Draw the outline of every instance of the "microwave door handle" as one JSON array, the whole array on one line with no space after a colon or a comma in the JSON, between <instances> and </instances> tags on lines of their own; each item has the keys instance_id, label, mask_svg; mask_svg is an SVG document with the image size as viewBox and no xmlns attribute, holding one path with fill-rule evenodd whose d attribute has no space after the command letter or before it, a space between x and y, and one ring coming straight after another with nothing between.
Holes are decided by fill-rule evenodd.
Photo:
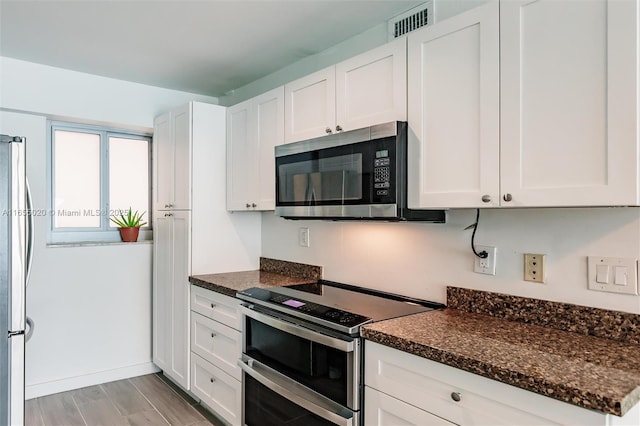
<instances>
[{"instance_id":1,"label":"microwave door handle","mask_svg":"<svg viewBox=\"0 0 640 426\"><path fill-rule=\"evenodd\" d=\"M309 411L339 426L353 426L353 412L345 408L325 397L316 393L304 386L253 359L244 356L237 362L242 371L249 375L266 387L288 400Z\"/></svg>"}]
</instances>

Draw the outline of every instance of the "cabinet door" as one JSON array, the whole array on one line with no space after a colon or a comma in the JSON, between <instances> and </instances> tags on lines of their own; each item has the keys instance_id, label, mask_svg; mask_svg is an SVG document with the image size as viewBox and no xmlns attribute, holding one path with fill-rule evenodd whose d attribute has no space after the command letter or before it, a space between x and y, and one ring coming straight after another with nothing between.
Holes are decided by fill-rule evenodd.
<instances>
[{"instance_id":1,"label":"cabinet door","mask_svg":"<svg viewBox=\"0 0 640 426\"><path fill-rule=\"evenodd\" d=\"M251 101L246 101L229 108L227 112L227 210L234 211L251 209L251 205L257 198L257 190L258 172L257 168L258 158L258 153L253 144L250 125Z\"/></svg>"},{"instance_id":2,"label":"cabinet door","mask_svg":"<svg viewBox=\"0 0 640 426\"><path fill-rule=\"evenodd\" d=\"M189 339L190 313L189 302L190 298L188 277L190 273L190 213L185 211L164 211L156 214L154 224L153 300L153 362L176 382L188 390L189 386Z\"/></svg>"},{"instance_id":3,"label":"cabinet door","mask_svg":"<svg viewBox=\"0 0 640 426\"><path fill-rule=\"evenodd\" d=\"M253 184L258 190L258 198L251 203L257 203L256 210L275 210L275 167L274 146L284 144L284 87L282 86L253 99L253 108L252 119L256 145L255 149L258 153L257 169L259 178Z\"/></svg>"},{"instance_id":4,"label":"cabinet door","mask_svg":"<svg viewBox=\"0 0 640 426\"><path fill-rule=\"evenodd\" d=\"M408 35L408 107L409 137L408 156L408 202L410 208L484 207L499 206L499 8L497 0Z\"/></svg>"},{"instance_id":5,"label":"cabinet door","mask_svg":"<svg viewBox=\"0 0 640 426\"><path fill-rule=\"evenodd\" d=\"M172 220L173 256L172 262L173 266L171 293L171 308L170 312L171 324L170 344L171 348L171 363L165 372L188 391L190 372L189 363L190 345L189 341L190 313L190 284L188 278L190 274L190 213L185 211L173 211Z\"/></svg>"},{"instance_id":6,"label":"cabinet door","mask_svg":"<svg viewBox=\"0 0 640 426\"><path fill-rule=\"evenodd\" d=\"M242 380L242 371L237 363L241 356L242 348L241 332L192 311L191 316L191 350L212 364L238 380Z\"/></svg>"},{"instance_id":7,"label":"cabinet door","mask_svg":"<svg viewBox=\"0 0 640 426\"><path fill-rule=\"evenodd\" d=\"M172 196L172 175L174 157L173 150L171 120L171 113L167 113L159 116L154 120L153 151L153 206L154 210L161 210L168 209Z\"/></svg>"},{"instance_id":8,"label":"cabinet door","mask_svg":"<svg viewBox=\"0 0 640 426\"><path fill-rule=\"evenodd\" d=\"M346 131L392 121L407 121L407 87L406 38L402 37L392 42L340 63L336 65L336 125Z\"/></svg>"},{"instance_id":9,"label":"cabinet door","mask_svg":"<svg viewBox=\"0 0 640 426\"><path fill-rule=\"evenodd\" d=\"M638 141L637 118L638 46L637 29L638 3L633 0L595 0L591 1L549 0L530 1L522 0L501 2L501 23L502 127L501 192L511 194L512 201L503 205L522 206L585 206L638 204Z\"/></svg>"},{"instance_id":10,"label":"cabinet door","mask_svg":"<svg viewBox=\"0 0 640 426\"><path fill-rule=\"evenodd\" d=\"M173 141L174 145L173 190L173 195L171 204L173 209L186 210L191 208L191 142L192 138L191 113L191 104L186 104L172 112Z\"/></svg>"},{"instance_id":11,"label":"cabinet door","mask_svg":"<svg viewBox=\"0 0 640 426\"><path fill-rule=\"evenodd\" d=\"M285 139L286 143L323 136L329 133L335 132L336 111L335 106L335 65L285 85Z\"/></svg>"},{"instance_id":12,"label":"cabinet door","mask_svg":"<svg viewBox=\"0 0 640 426\"><path fill-rule=\"evenodd\" d=\"M155 213L153 225L154 242L153 249L153 330L153 363L163 370L167 370L171 363L170 337L171 333L171 298L173 270L173 250L172 219L168 212Z\"/></svg>"},{"instance_id":13,"label":"cabinet door","mask_svg":"<svg viewBox=\"0 0 640 426\"><path fill-rule=\"evenodd\" d=\"M210 408L230 424L235 426L241 424L242 404L242 387L241 382L236 380L202 358L195 354L192 354L192 371L191 369L193 387L192 392L201 399L201 402Z\"/></svg>"},{"instance_id":14,"label":"cabinet door","mask_svg":"<svg viewBox=\"0 0 640 426\"><path fill-rule=\"evenodd\" d=\"M409 425L422 426L453 426L454 424L404 402L368 387L365 387L365 403L364 424L371 426Z\"/></svg>"}]
</instances>

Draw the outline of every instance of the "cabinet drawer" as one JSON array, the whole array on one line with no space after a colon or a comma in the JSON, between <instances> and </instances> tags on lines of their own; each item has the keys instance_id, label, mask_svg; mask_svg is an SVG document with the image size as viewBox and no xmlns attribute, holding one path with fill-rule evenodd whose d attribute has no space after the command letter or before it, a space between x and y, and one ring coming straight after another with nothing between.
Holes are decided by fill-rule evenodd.
<instances>
[{"instance_id":1,"label":"cabinet drawer","mask_svg":"<svg viewBox=\"0 0 640 426\"><path fill-rule=\"evenodd\" d=\"M606 424L606 415L578 407L448 366L372 342L365 341L365 381L366 385L457 424L470 425L511 425L558 424L585 425ZM452 393L459 393L459 401L454 401Z\"/></svg>"},{"instance_id":2,"label":"cabinet drawer","mask_svg":"<svg viewBox=\"0 0 640 426\"><path fill-rule=\"evenodd\" d=\"M240 300L196 286L192 286L191 297L191 309L205 316L237 330L241 330L241 317L238 308Z\"/></svg>"},{"instance_id":3,"label":"cabinet drawer","mask_svg":"<svg viewBox=\"0 0 640 426\"><path fill-rule=\"evenodd\" d=\"M241 380L241 370L237 363L241 355L241 333L238 331L194 312L193 311L191 321L191 351L197 354L220 369L234 377L238 380Z\"/></svg>"},{"instance_id":4,"label":"cabinet drawer","mask_svg":"<svg viewBox=\"0 0 640 426\"><path fill-rule=\"evenodd\" d=\"M452 423L390 396L369 387L365 387L365 413L364 424L368 426L408 425L417 426L452 426Z\"/></svg>"},{"instance_id":5,"label":"cabinet drawer","mask_svg":"<svg viewBox=\"0 0 640 426\"><path fill-rule=\"evenodd\" d=\"M210 363L206 361L197 355L192 353L191 356L191 391L200 398L202 403L208 407L232 425L241 425L241 403L242 389L241 382L228 375Z\"/></svg>"}]
</instances>

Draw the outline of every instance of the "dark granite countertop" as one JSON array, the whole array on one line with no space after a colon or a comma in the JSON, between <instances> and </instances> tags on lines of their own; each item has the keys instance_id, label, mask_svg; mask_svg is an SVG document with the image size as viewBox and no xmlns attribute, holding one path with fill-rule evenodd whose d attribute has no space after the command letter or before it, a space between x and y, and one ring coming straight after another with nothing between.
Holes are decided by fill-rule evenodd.
<instances>
[{"instance_id":1,"label":"dark granite countertop","mask_svg":"<svg viewBox=\"0 0 640 426\"><path fill-rule=\"evenodd\" d=\"M288 285L310 283L314 283L318 280L306 278L288 276L276 273L255 270L253 271L248 271L225 273L216 274L200 275L190 277L191 284L233 297L240 291L253 287L259 287L263 288L284 286Z\"/></svg>"},{"instance_id":2,"label":"dark granite countertop","mask_svg":"<svg viewBox=\"0 0 640 426\"><path fill-rule=\"evenodd\" d=\"M448 308L380 322L363 327L362 332L366 339L496 380L582 407L621 416L640 401L640 346L632 341L610 339L509 319L486 313L465 312L460 304L460 310ZM464 292L484 293L484 298L493 302L502 295L465 289ZM635 315L619 313L622 317ZM541 301L548 308L550 303Z\"/></svg>"},{"instance_id":3,"label":"dark granite countertop","mask_svg":"<svg viewBox=\"0 0 640 426\"><path fill-rule=\"evenodd\" d=\"M266 258L260 258L260 270L234 272L213 274L199 275L189 277L191 284L213 291L233 297L240 291L253 287L265 288L299 284L315 283L322 275L322 267Z\"/></svg>"}]
</instances>

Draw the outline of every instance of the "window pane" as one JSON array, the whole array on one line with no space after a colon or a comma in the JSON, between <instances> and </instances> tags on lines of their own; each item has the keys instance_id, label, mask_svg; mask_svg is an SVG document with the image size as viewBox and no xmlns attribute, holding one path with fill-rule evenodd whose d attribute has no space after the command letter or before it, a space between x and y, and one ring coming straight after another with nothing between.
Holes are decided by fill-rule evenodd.
<instances>
[{"instance_id":1,"label":"window pane","mask_svg":"<svg viewBox=\"0 0 640 426\"><path fill-rule=\"evenodd\" d=\"M109 137L109 168L110 172L109 181L109 204L111 212L120 210L127 211L130 207L134 211L145 212L142 222L149 222L149 144L148 140L133 139L116 137Z\"/></svg>"},{"instance_id":2,"label":"window pane","mask_svg":"<svg viewBox=\"0 0 640 426\"><path fill-rule=\"evenodd\" d=\"M55 172L54 176L55 216L55 228L67 228L76 227L83 228L100 227L100 135L94 134L55 130L54 135L54 156Z\"/></svg>"}]
</instances>

